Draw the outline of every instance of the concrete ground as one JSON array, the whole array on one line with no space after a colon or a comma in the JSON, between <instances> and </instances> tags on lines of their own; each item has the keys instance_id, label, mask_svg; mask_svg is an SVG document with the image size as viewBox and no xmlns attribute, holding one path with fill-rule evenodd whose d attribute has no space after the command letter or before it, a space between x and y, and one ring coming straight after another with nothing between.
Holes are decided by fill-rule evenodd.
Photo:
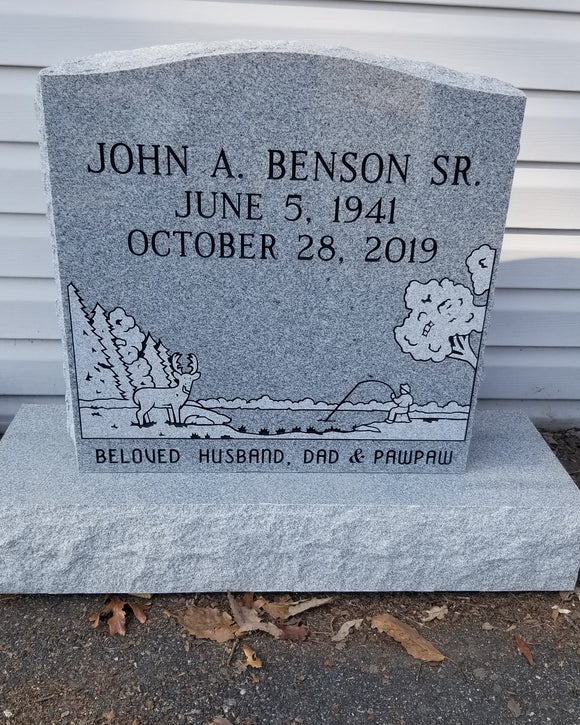
<instances>
[{"instance_id":1,"label":"concrete ground","mask_svg":"<svg viewBox=\"0 0 580 725\"><path fill-rule=\"evenodd\" d=\"M226 595L153 595L147 621L142 625L129 613L126 637L112 637L105 622L93 629L88 618L102 608L103 596L0 596L0 723L46 725L191 723L198 725L299 725L376 723L382 725L467 725L514 723L580 724L580 593L557 593L336 595L330 603L296 616L295 621L308 627L308 639L298 642L275 639L263 631L244 636L232 653L232 642L221 643L192 637L165 611L176 614L192 604L230 611ZM430 665L411 657L399 643L370 626L369 618L386 611L414 627L447 657L440 665ZM580 484L580 430L544 434L569 472ZM344 622L362 617L363 623L340 644L330 639ZM242 668L244 644L252 648L263 662L262 668ZM448 607L442 619L421 623L432 606ZM517 634L528 644L533 664L518 650ZM139 604L148 600L128 597Z\"/></svg>"}]
</instances>

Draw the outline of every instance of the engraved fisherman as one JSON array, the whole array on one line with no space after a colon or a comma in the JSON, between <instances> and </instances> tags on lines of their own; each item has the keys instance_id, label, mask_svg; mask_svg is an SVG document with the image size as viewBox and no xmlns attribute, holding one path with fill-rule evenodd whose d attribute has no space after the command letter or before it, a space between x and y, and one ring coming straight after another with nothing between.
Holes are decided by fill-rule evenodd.
<instances>
[{"instance_id":1,"label":"engraved fisherman","mask_svg":"<svg viewBox=\"0 0 580 725\"><path fill-rule=\"evenodd\" d=\"M395 391L391 395L391 399L396 405L389 410L386 422L389 423L401 422L406 423L410 423L411 421L409 414L409 410L414 401L414 399L410 392L410 386L406 383L400 384L400 392L399 396L395 397Z\"/></svg>"}]
</instances>

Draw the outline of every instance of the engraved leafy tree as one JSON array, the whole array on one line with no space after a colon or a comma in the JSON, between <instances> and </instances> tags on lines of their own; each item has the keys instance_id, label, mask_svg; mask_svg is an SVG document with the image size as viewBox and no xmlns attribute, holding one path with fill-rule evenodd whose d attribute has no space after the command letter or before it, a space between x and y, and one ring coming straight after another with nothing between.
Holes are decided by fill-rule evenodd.
<instances>
[{"instance_id":1,"label":"engraved leafy tree","mask_svg":"<svg viewBox=\"0 0 580 725\"><path fill-rule=\"evenodd\" d=\"M410 282L405 292L405 304L409 312L403 323L394 330L395 339L402 351L409 354L416 360L440 362L447 358L461 360L476 368L477 359L470 342L471 333L481 333L483 328L485 306L475 306L473 295L470 289L463 285L445 278L440 281L432 279L426 283L414 281Z\"/></svg>"},{"instance_id":2,"label":"engraved leafy tree","mask_svg":"<svg viewBox=\"0 0 580 725\"><path fill-rule=\"evenodd\" d=\"M142 387L153 387L154 383L151 374L151 366L143 356L145 336L133 317L125 312L120 306L109 312L108 318L118 351L126 369L131 384L134 389Z\"/></svg>"},{"instance_id":3,"label":"engraved leafy tree","mask_svg":"<svg viewBox=\"0 0 580 725\"><path fill-rule=\"evenodd\" d=\"M483 244L472 252L465 261L470 274L474 291L477 296L482 295L489 291L496 252L488 244Z\"/></svg>"}]
</instances>

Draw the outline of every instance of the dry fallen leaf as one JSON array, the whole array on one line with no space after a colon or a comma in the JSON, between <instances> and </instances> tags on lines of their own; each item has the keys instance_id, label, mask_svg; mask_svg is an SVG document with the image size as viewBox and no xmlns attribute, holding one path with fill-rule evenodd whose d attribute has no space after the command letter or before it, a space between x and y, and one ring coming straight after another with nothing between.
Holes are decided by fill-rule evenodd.
<instances>
[{"instance_id":1,"label":"dry fallen leaf","mask_svg":"<svg viewBox=\"0 0 580 725\"><path fill-rule=\"evenodd\" d=\"M288 640L295 641L302 641L306 640L309 632L307 627L304 625L296 625L288 624L286 625L281 625L280 628L283 633L283 638Z\"/></svg>"},{"instance_id":2,"label":"dry fallen leaf","mask_svg":"<svg viewBox=\"0 0 580 725\"><path fill-rule=\"evenodd\" d=\"M530 649L527 643L524 639L517 631L514 635L517 645L518 650L528 661L530 665L534 665L534 660Z\"/></svg>"},{"instance_id":3,"label":"dry fallen leaf","mask_svg":"<svg viewBox=\"0 0 580 725\"><path fill-rule=\"evenodd\" d=\"M226 718L221 716L216 716L209 725L232 725L231 721Z\"/></svg>"},{"instance_id":4,"label":"dry fallen leaf","mask_svg":"<svg viewBox=\"0 0 580 725\"><path fill-rule=\"evenodd\" d=\"M118 634L122 636L126 635L126 616L125 607L130 607L139 622L143 623L147 620L146 611L151 605L150 603L142 605L131 601L123 600L117 596L108 595L105 599L105 605L101 612L88 618L93 624L93 629L98 626L102 617L111 614L107 621L111 636Z\"/></svg>"},{"instance_id":5,"label":"dry fallen leaf","mask_svg":"<svg viewBox=\"0 0 580 725\"><path fill-rule=\"evenodd\" d=\"M254 593L245 593L240 599L240 604L247 608L254 609L258 611L262 609L263 605L267 600L261 596L254 600Z\"/></svg>"},{"instance_id":6,"label":"dry fallen leaf","mask_svg":"<svg viewBox=\"0 0 580 725\"><path fill-rule=\"evenodd\" d=\"M560 614L564 614L564 615L572 613L570 609L561 608L557 605L553 605L555 606L552 606L552 618L554 622L556 621L559 615Z\"/></svg>"},{"instance_id":7,"label":"dry fallen leaf","mask_svg":"<svg viewBox=\"0 0 580 725\"><path fill-rule=\"evenodd\" d=\"M254 606L254 597L253 593L249 592L243 595L241 599L241 602L243 606L250 608Z\"/></svg>"},{"instance_id":8,"label":"dry fallen leaf","mask_svg":"<svg viewBox=\"0 0 580 725\"><path fill-rule=\"evenodd\" d=\"M128 601L126 603L132 610L134 615L140 623L145 623L147 619L146 611L151 605L150 603L141 605L134 602Z\"/></svg>"},{"instance_id":9,"label":"dry fallen leaf","mask_svg":"<svg viewBox=\"0 0 580 725\"><path fill-rule=\"evenodd\" d=\"M520 704L514 699L510 698L507 702L507 706L510 711L516 718L520 716L522 712Z\"/></svg>"},{"instance_id":10,"label":"dry fallen leaf","mask_svg":"<svg viewBox=\"0 0 580 725\"><path fill-rule=\"evenodd\" d=\"M331 596L326 598L314 598L306 600L300 600L295 602L291 601L265 602L261 607L274 619L284 620L310 609L322 606L333 600Z\"/></svg>"},{"instance_id":11,"label":"dry fallen leaf","mask_svg":"<svg viewBox=\"0 0 580 725\"><path fill-rule=\"evenodd\" d=\"M262 668L262 662L253 649L246 645L243 645L243 651L246 658L245 665L254 668Z\"/></svg>"},{"instance_id":12,"label":"dry fallen leaf","mask_svg":"<svg viewBox=\"0 0 580 725\"><path fill-rule=\"evenodd\" d=\"M225 642L234 639L238 631L237 627L228 613L219 610L216 608L191 606L175 615L165 610L167 615L175 618L184 628L187 632L197 638L208 639L219 642Z\"/></svg>"},{"instance_id":13,"label":"dry fallen leaf","mask_svg":"<svg viewBox=\"0 0 580 725\"><path fill-rule=\"evenodd\" d=\"M117 597L112 597L101 612L101 616L110 613L111 615L107 622L111 636L118 634L122 636L126 635L126 629L125 625L126 621L126 614L124 609L125 603L124 601Z\"/></svg>"},{"instance_id":14,"label":"dry fallen leaf","mask_svg":"<svg viewBox=\"0 0 580 725\"><path fill-rule=\"evenodd\" d=\"M425 616L421 618L422 622L426 623L435 620L433 619L443 620L448 612L448 608L446 604L441 606L434 606L429 609L425 611Z\"/></svg>"},{"instance_id":15,"label":"dry fallen leaf","mask_svg":"<svg viewBox=\"0 0 580 725\"><path fill-rule=\"evenodd\" d=\"M258 612L253 608L246 607L240 602L239 602L228 592L228 598L233 616L239 628L237 633L249 632L259 630L266 632L278 639L282 638L284 634L282 630L272 623L262 621L259 616Z\"/></svg>"},{"instance_id":16,"label":"dry fallen leaf","mask_svg":"<svg viewBox=\"0 0 580 725\"><path fill-rule=\"evenodd\" d=\"M362 624L363 620L362 618L358 619L350 620L342 624L337 633L332 636L331 640L335 642L340 642L346 639L350 633L351 629L359 629Z\"/></svg>"},{"instance_id":17,"label":"dry fallen leaf","mask_svg":"<svg viewBox=\"0 0 580 725\"><path fill-rule=\"evenodd\" d=\"M484 622L482 625L482 629L486 631L490 631L494 629L494 627L488 622Z\"/></svg>"},{"instance_id":18,"label":"dry fallen leaf","mask_svg":"<svg viewBox=\"0 0 580 725\"><path fill-rule=\"evenodd\" d=\"M440 652L427 640L423 637L411 626L399 620L388 613L384 613L371 618L371 626L382 632L386 633L401 644L409 654L416 658L430 663L439 662L445 659L445 655Z\"/></svg>"}]
</instances>

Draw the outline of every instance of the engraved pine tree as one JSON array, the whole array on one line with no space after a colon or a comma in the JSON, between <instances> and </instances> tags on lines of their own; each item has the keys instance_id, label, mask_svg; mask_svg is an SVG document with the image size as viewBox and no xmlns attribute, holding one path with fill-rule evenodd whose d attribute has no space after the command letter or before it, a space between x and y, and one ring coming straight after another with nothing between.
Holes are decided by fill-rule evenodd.
<instances>
[{"instance_id":1,"label":"engraved pine tree","mask_svg":"<svg viewBox=\"0 0 580 725\"><path fill-rule=\"evenodd\" d=\"M170 359L171 355L168 349L160 339L156 347L165 375L168 381L168 385L171 386L177 384L178 380L175 375Z\"/></svg>"},{"instance_id":2,"label":"engraved pine tree","mask_svg":"<svg viewBox=\"0 0 580 725\"><path fill-rule=\"evenodd\" d=\"M75 363L79 399L84 400L93 400L105 398L115 398L120 396L117 378L113 370L100 337L95 331L83 302L75 286L69 283L68 290L69 306L72 328Z\"/></svg>"},{"instance_id":3,"label":"engraved pine tree","mask_svg":"<svg viewBox=\"0 0 580 725\"><path fill-rule=\"evenodd\" d=\"M150 375L153 381L155 387L160 388L171 386L175 384L175 380L172 376L170 377L163 363L163 359L159 353L159 345L149 333L144 341L143 355L150 367Z\"/></svg>"},{"instance_id":4,"label":"engraved pine tree","mask_svg":"<svg viewBox=\"0 0 580 725\"><path fill-rule=\"evenodd\" d=\"M445 278L440 281L434 280L424 283L413 281L408 284L405 294L405 305L410 312L402 324L394 329L395 339L401 349L412 356L415 360L428 360L440 362L447 358L461 360L476 368L477 358L471 346L471 333L481 333L483 329L485 306L475 306L472 291L463 285Z\"/></svg>"},{"instance_id":5,"label":"engraved pine tree","mask_svg":"<svg viewBox=\"0 0 580 725\"><path fill-rule=\"evenodd\" d=\"M116 384L121 398L130 400L133 393L133 389L126 370L114 340L107 314L103 307L98 303L93 310L91 323L94 330L101 342L104 352L111 367L116 380Z\"/></svg>"}]
</instances>

